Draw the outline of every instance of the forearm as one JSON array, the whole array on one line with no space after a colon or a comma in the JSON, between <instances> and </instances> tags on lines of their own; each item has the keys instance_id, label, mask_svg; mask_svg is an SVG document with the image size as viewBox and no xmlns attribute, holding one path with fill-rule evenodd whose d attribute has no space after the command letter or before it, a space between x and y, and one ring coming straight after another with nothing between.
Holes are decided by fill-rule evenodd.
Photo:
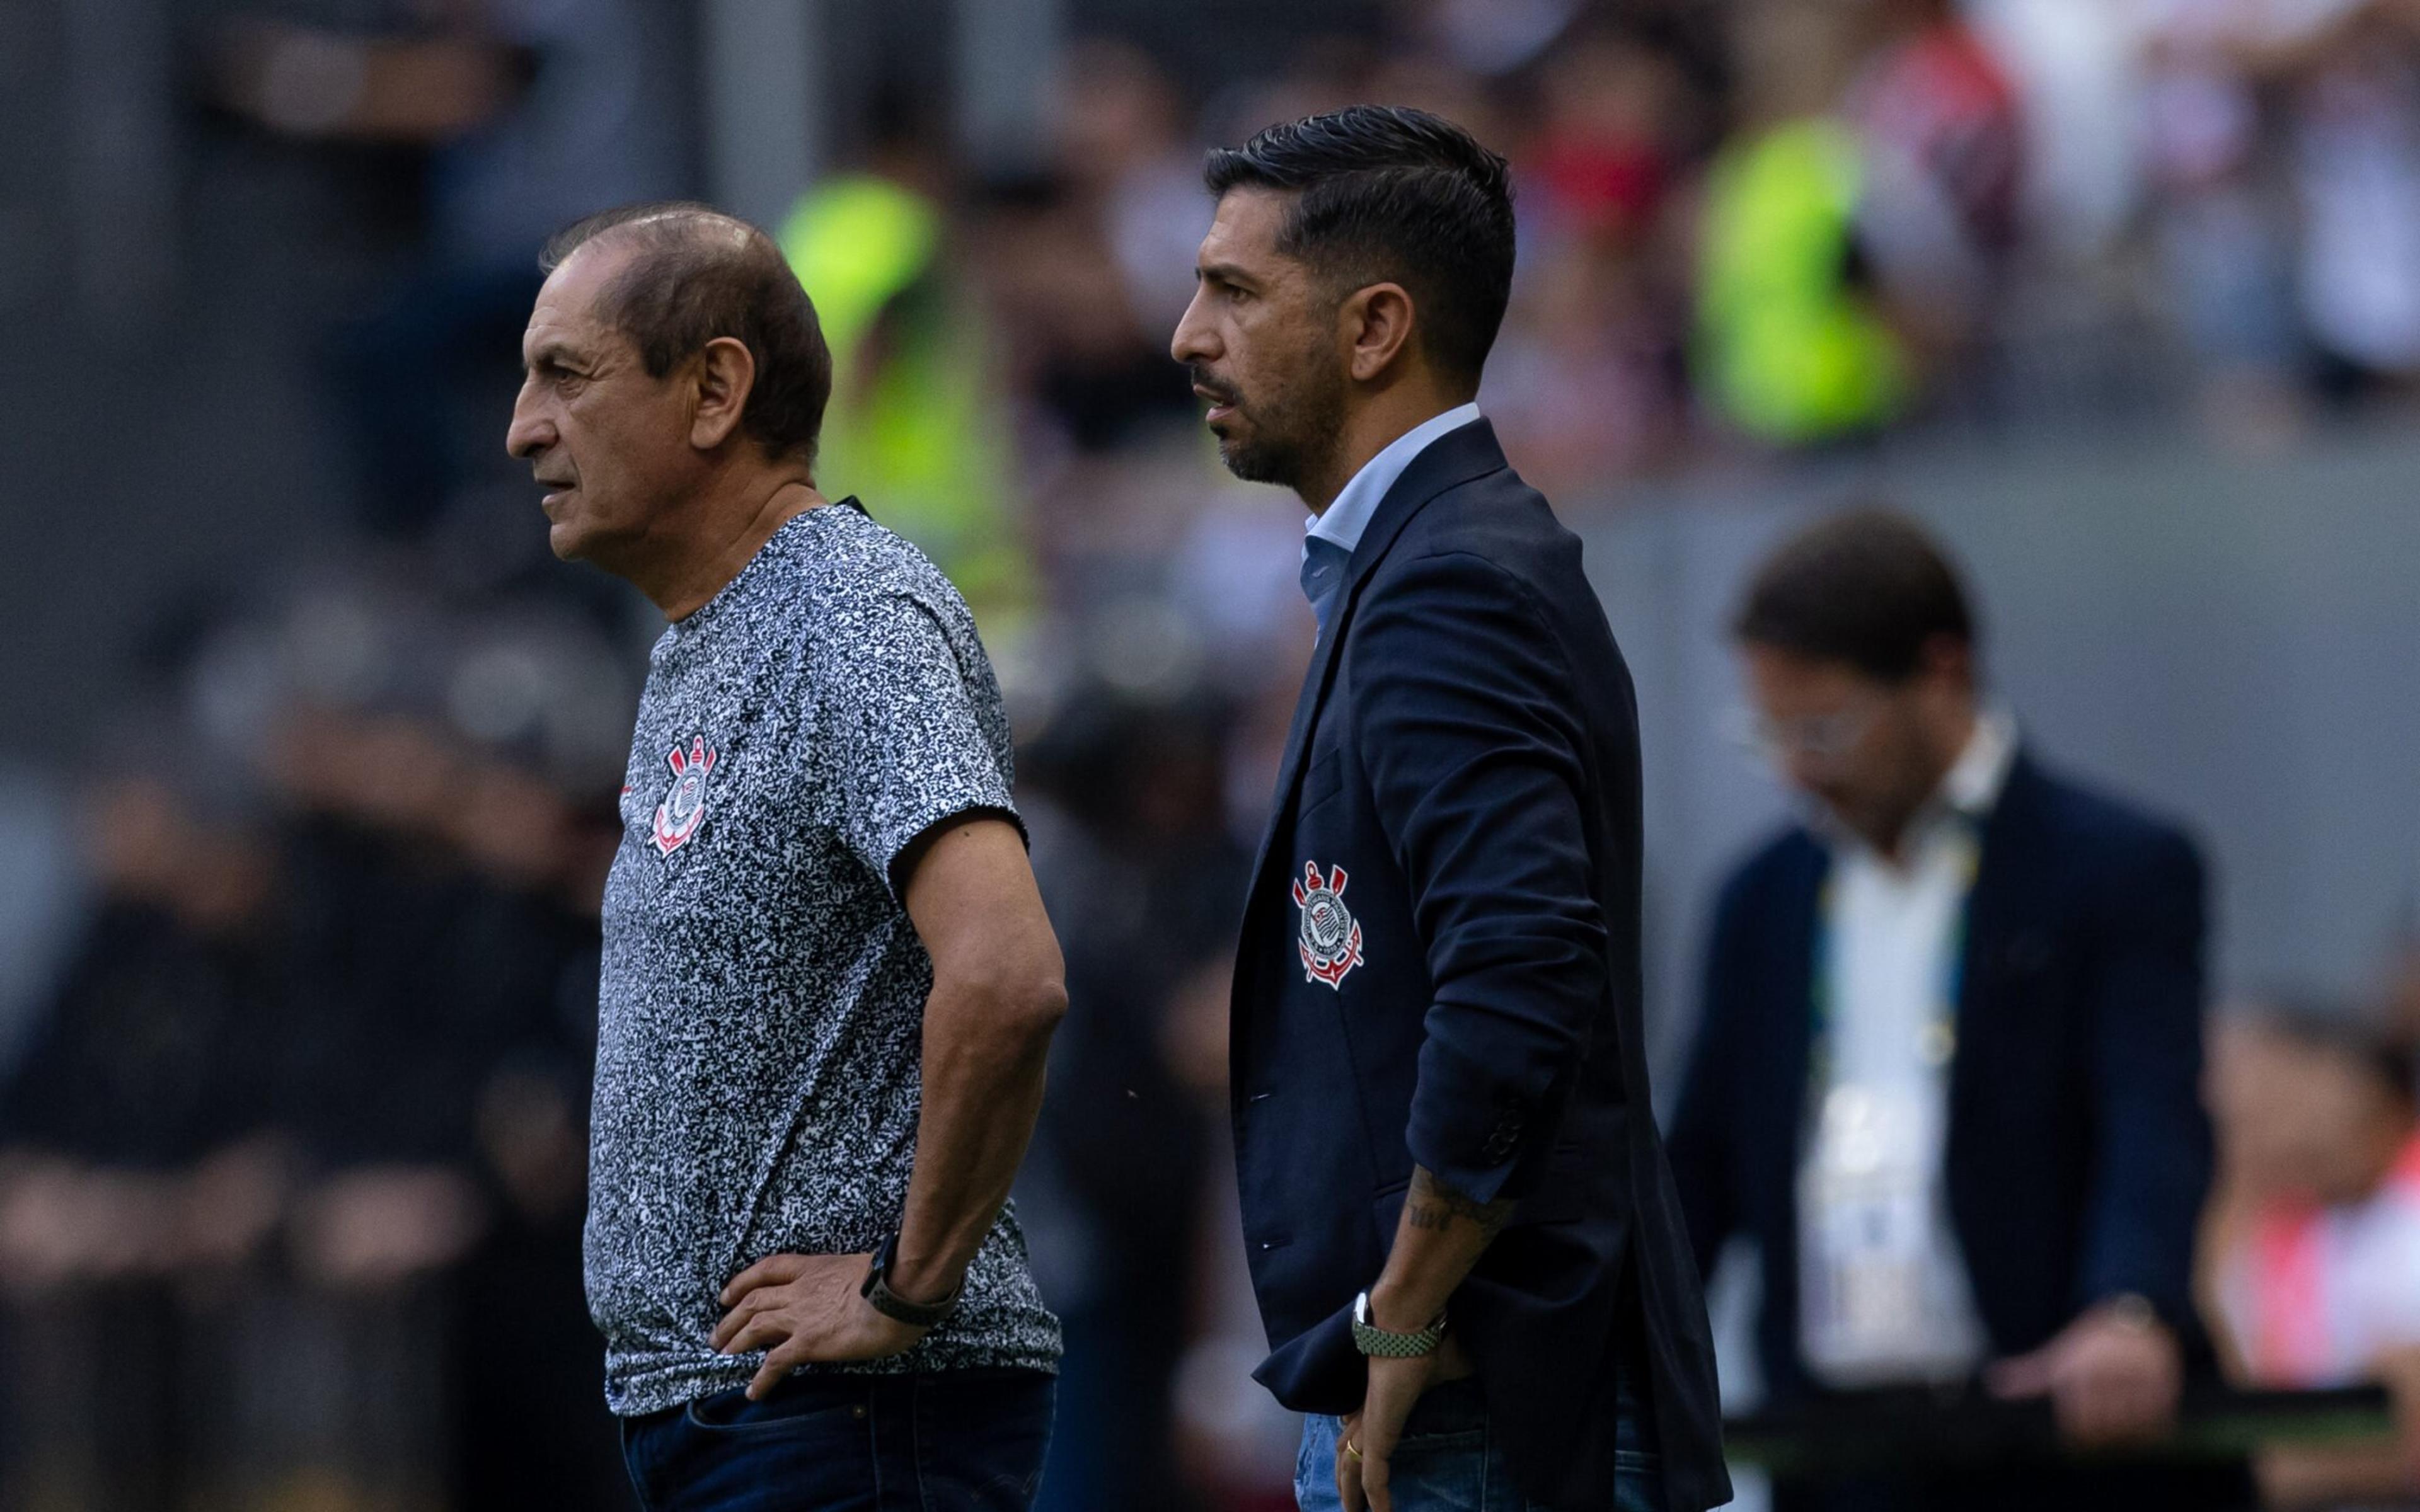
<instances>
[{"instance_id":1,"label":"forearm","mask_svg":"<svg viewBox=\"0 0 2420 1512\"><path fill-rule=\"evenodd\" d=\"M914 1302L935 1300L954 1290L1005 1202L1032 1134L1042 1102L1050 1029L1063 1000L1053 988L1039 989L1026 1004L1004 1001L1000 994L938 986L926 1009L917 1152L891 1287Z\"/></svg>"},{"instance_id":2,"label":"forearm","mask_svg":"<svg viewBox=\"0 0 2420 1512\"><path fill-rule=\"evenodd\" d=\"M1384 1328L1407 1332L1423 1328L1444 1310L1448 1301L1512 1216L1515 1204L1509 1198L1481 1204L1443 1185L1428 1169L1416 1166L1388 1258L1371 1292L1372 1319Z\"/></svg>"}]
</instances>

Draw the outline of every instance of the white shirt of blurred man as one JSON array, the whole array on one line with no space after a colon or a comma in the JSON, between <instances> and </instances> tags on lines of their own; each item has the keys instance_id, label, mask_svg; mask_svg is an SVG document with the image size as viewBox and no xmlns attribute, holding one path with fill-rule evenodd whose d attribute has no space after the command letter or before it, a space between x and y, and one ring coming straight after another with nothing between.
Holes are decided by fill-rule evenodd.
<instances>
[{"instance_id":1,"label":"white shirt of blurred man","mask_svg":"<svg viewBox=\"0 0 2420 1512\"><path fill-rule=\"evenodd\" d=\"M1836 842L1836 871L1823 900L1817 969L1823 1003L1820 1115L1801 1172L1802 1348L1812 1372L1833 1387L1962 1380L1985 1360L1989 1346L1947 1212L1942 1174L1954 1011L1965 903L1977 868L1979 829L1996 803L2014 755L2014 726L2001 715L1978 717L1961 754L1931 801L1910 822L1894 857L1824 814L1818 819Z\"/></svg>"}]
</instances>

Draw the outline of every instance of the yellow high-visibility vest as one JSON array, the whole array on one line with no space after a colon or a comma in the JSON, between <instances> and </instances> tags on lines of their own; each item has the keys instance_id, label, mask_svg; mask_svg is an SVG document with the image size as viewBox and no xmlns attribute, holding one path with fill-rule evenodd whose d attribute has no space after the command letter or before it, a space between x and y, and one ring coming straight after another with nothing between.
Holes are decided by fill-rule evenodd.
<instances>
[{"instance_id":1,"label":"yellow high-visibility vest","mask_svg":"<svg viewBox=\"0 0 2420 1512\"><path fill-rule=\"evenodd\" d=\"M945 224L940 208L905 186L866 174L828 178L802 196L782 226L778 242L814 304L834 361L834 393L822 433L815 477L826 497L861 496L873 517L920 546L959 587L987 637L1014 635L1032 608L1034 573L1020 537L1005 419L994 401L982 314L950 276L943 255Z\"/></svg>"},{"instance_id":2,"label":"yellow high-visibility vest","mask_svg":"<svg viewBox=\"0 0 2420 1512\"><path fill-rule=\"evenodd\" d=\"M1709 177L1703 230L1696 363L1700 389L1733 424L1756 438L1780 444L1802 444L1874 429L1901 413L1909 395L1908 360L1900 342L1848 282L1849 255L1863 176L1860 148L1853 130L1837 121L1819 118L1790 122L1729 147L1718 156Z\"/></svg>"}]
</instances>

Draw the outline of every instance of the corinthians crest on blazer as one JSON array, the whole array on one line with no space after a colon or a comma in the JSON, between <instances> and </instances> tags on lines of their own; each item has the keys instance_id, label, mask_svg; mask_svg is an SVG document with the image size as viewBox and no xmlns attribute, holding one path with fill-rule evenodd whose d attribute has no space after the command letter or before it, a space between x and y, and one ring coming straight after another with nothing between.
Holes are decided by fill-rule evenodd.
<instances>
[{"instance_id":1,"label":"corinthians crest on blazer","mask_svg":"<svg viewBox=\"0 0 2420 1512\"><path fill-rule=\"evenodd\" d=\"M1450 1305L1525 1494L1551 1507L1612 1505L1615 1370L1624 1362L1652 1405L1671 1506L1695 1510L1726 1500L1713 1360L1696 1273L1648 1097L1639 986L1640 803L1637 720L1628 673L1581 565L1580 544L1514 473L1483 419L1443 436L1410 462L1366 526L1305 679L1246 909L1233 1003L1232 1100L1248 1255L1272 1350L1255 1376L1295 1410L1344 1414L1362 1406L1365 1367L1350 1338L1350 1304L1382 1270L1416 1161L1473 1199L1520 1198L1515 1215Z\"/></svg>"}]
</instances>

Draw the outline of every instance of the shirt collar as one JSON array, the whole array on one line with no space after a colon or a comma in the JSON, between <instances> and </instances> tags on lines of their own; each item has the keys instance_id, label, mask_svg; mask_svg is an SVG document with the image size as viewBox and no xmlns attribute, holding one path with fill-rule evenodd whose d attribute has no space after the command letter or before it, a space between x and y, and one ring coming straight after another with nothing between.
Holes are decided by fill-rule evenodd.
<instances>
[{"instance_id":1,"label":"shirt collar","mask_svg":"<svg viewBox=\"0 0 2420 1512\"><path fill-rule=\"evenodd\" d=\"M1985 818L1996 805L2013 762L2016 744L2013 721L1995 710L1980 713L1968 741L1944 779L1936 801L1950 810L1973 819Z\"/></svg>"},{"instance_id":2,"label":"shirt collar","mask_svg":"<svg viewBox=\"0 0 2420 1512\"><path fill-rule=\"evenodd\" d=\"M1478 404L1471 402L1456 407L1408 430L1378 453L1355 474L1324 513L1310 518L1306 534L1326 540L1351 554L1385 497L1414 459L1438 438L1481 418Z\"/></svg>"}]
</instances>

